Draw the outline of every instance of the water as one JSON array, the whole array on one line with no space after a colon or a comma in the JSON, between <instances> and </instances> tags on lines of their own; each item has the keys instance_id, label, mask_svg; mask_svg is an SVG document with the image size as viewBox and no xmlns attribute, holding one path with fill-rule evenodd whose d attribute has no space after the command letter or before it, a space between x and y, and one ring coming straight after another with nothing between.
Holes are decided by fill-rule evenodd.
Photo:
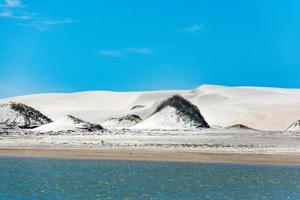
<instances>
[{"instance_id":1,"label":"water","mask_svg":"<svg viewBox=\"0 0 300 200\"><path fill-rule=\"evenodd\" d=\"M290 167L247 165L182 163L121 161L79 160L12 158L0 158L0 199L20 199L24 200L29 199L137 199L216 199L221 200L226 199L235 200L259 199L282 200L287 199L300 200L300 167Z\"/></svg>"}]
</instances>

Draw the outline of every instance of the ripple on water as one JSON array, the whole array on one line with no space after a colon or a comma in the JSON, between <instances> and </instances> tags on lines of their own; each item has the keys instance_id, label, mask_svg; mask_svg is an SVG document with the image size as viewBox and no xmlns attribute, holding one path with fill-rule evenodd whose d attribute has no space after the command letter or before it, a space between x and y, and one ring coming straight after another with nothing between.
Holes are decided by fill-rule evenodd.
<instances>
[{"instance_id":1,"label":"ripple on water","mask_svg":"<svg viewBox=\"0 0 300 200\"><path fill-rule=\"evenodd\" d=\"M208 164L161 162L123 161L79 160L47 159L42 159L0 158L0 199L222 199L238 200L243 199L265 199L276 200L289 199L300 200L300 167L269 166L247 165L219 164Z\"/></svg>"}]
</instances>

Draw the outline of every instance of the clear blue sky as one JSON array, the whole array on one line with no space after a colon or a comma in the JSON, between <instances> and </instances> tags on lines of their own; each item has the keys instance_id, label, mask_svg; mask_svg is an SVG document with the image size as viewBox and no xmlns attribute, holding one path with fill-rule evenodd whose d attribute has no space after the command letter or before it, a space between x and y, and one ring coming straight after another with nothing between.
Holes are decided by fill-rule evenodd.
<instances>
[{"instance_id":1,"label":"clear blue sky","mask_svg":"<svg viewBox=\"0 0 300 200\"><path fill-rule=\"evenodd\" d=\"M251 0L247 1L235 0L230 1L218 0L177 0L173 1L151 0L111 0L107 1L91 0L80 1L68 0L0 0L0 97L34 93L55 92L67 92L87 90L113 90L118 91L176 89L190 89L202 84L244 85L284 87L300 87L300 0Z\"/></svg>"}]
</instances>

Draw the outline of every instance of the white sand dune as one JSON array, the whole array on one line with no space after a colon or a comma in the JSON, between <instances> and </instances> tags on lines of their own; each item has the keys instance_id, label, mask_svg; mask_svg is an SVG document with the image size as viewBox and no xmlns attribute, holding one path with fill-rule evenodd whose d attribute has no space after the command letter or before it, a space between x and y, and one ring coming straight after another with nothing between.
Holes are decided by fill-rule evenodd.
<instances>
[{"instance_id":1,"label":"white sand dune","mask_svg":"<svg viewBox=\"0 0 300 200\"><path fill-rule=\"evenodd\" d=\"M300 119L300 89L262 88L264 87L230 87L209 85L205 85L193 90L155 91L157 92L112 92L102 91L56 94L40 94L9 98L0 100L0 104L12 101L23 103L32 107L40 111L54 120L56 120L68 114L74 115L91 122L100 123L109 118L116 117L121 117L130 114L136 114L145 119L152 113L160 102L173 95L179 94L193 103L197 105L205 119L211 126L216 125L226 127L235 124L242 124L260 130L286 130L291 124ZM146 107L130 110L134 105L142 105Z\"/></svg>"},{"instance_id":2,"label":"white sand dune","mask_svg":"<svg viewBox=\"0 0 300 200\"><path fill-rule=\"evenodd\" d=\"M37 127L51 122L51 119L50 119L42 114L38 111L34 109L23 104L16 103L12 102L8 102L10 103L0 105L0 124L2 128L12 127L17 128L15 127L32 128Z\"/></svg>"},{"instance_id":3,"label":"white sand dune","mask_svg":"<svg viewBox=\"0 0 300 200\"><path fill-rule=\"evenodd\" d=\"M52 122L38 127L32 130L32 131L37 132L43 132L43 133L47 132L51 132L70 131L82 131L80 132L88 131L101 131L103 128L99 125L86 122L80 119L70 115L69 115L62 118L56 120Z\"/></svg>"},{"instance_id":4,"label":"white sand dune","mask_svg":"<svg viewBox=\"0 0 300 200\"><path fill-rule=\"evenodd\" d=\"M119 129L128 128L133 126L141 122L143 120L137 115L128 115L118 118L111 118L107 120L100 124L104 127L110 129Z\"/></svg>"},{"instance_id":5,"label":"white sand dune","mask_svg":"<svg viewBox=\"0 0 300 200\"><path fill-rule=\"evenodd\" d=\"M286 130L291 131L300 131L300 120L299 120L295 122Z\"/></svg>"},{"instance_id":6,"label":"white sand dune","mask_svg":"<svg viewBox=\"0 0 300 200\"><path fill-rule=\"evenodd\" d=\"M179 117L175 108L169 106L164 109L158 113L155 114L151 116L144 121L132 127L134 129L154 129L169 130L180 129L178 130L189 129L195 129L196 127L191 125L191 124L187 122L190 120L184 117Z\"/></svg>"},{"instance_id":7,"label":"white sand dune","mask_svg":"<svg viewBox=\"0 0 300 200\"><path fill-rule=\"evenodd\" d=\"M201 114L198 108L182 97L178 95L175 95L165 100L158 105L156 109L150 116L140 123L133 127L135 129L150 129L171 130L177 129L182 130L186 130L202 128L209 128L209 126Z\"/></svg>"}]
</instances>

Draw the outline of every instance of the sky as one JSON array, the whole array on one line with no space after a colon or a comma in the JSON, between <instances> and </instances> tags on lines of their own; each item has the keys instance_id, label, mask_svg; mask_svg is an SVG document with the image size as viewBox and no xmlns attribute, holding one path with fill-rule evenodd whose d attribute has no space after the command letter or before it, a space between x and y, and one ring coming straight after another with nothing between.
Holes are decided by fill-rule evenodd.
<instances>
[{"instance_id":1,"label":"sky","mask_svg":"<svg viewBox=\"0 0 300 200\"><path fill-rule=\"evenodd\" d=\"M221 0L176 0L172 1L150 0L111 0L107 1L91 0L80 1L68 0L0 0L0 98L19 95L38 93L87 91L96 90L131 91L173 89L192 89L203 84L211 84L235 86L260 86L294 88L300 88L300 0L250 0L246 1L236 0L227 1Z\"/></svg>"}]
</instances>

